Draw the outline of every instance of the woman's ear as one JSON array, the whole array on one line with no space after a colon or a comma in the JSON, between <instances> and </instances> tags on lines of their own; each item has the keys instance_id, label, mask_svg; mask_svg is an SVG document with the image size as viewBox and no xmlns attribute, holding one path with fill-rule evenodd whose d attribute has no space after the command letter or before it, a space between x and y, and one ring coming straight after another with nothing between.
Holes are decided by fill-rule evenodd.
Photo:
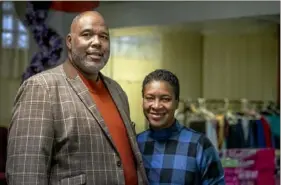
<instances>
[{"instance_id":1,"label":"woman's ear","mask_svg":"<svg viewBox=\"0 0 281 185\"><path fill-rule=\"evenodd\" d=\"M177 110L179 107L179 100L176 100L176 106L175 104Z\"/></svg>"}]
</instances>

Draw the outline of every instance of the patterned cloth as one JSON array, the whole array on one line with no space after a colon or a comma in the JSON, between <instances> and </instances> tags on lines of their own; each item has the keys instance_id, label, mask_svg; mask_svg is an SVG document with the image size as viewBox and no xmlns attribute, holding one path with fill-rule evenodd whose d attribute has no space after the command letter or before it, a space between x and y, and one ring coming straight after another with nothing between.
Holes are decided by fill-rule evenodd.
<instances>
[{"instance_id":1,"label":"patterned cloth","mask_svg":"<svg viewBox=\"0 0 281 185\"><path fill-rule=\"evenodd\" d=\"M146 169L146 172L150 185L225 185L224 176L224 172L216 150L209 140L204 135L187 128L177 122L171 126L173 127L156 131L150 130L145 131L137 136L137 141L141 152L143 156L144 165Z\"/></svg>"},{"instance_id":2,"label":"patterned cloth","mask_svg":"<svg viewBox=\"0 0 281 185\"><path fill-rule=\"evenodd\" d=\"M63 38L59 35L45 23L48 17L49 8L52 2L27 2L27 5L25 17L25 23L28 27L32 34L34 39L38 45L39 51L33 55L31 62L26 70L23 74L22 78L22 82L32 76L43 71L58 65L61 55L63 47Z\"/></svg>"},{"instance_id":3,"label":"patterned cloth","mask_svg":"<svg viewBox=\"0 0 281 185\"><path fill-rule=\"evenodd\" d=\"M97 108L87 88L77 74L77 72L69 62L65 62L64 64L54 68L35 75L24 81L17 94L13 111L8 140L7 164L6 167L8 185L81 185L85 184L90 185L124 185L125 183L121 160L104 121ZM119 85L113 80L102 75L101 77L109 91L124 122L136 163L138 176L138 185L145 185L147 182L140 152L135 139L136 135L130 120L127 96Z\"/></svg>"}]
</instances>

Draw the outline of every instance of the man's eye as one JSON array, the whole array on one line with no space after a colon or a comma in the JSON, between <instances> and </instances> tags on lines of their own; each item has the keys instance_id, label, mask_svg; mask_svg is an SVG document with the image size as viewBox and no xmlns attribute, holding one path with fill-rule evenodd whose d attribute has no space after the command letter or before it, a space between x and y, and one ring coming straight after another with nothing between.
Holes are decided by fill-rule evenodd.
<instances>
[{"instance_id":1,"label":"man's eye","mask_svg":"<svg viewBox=\"0 0 281 185\"><path fill-rule=\"evenodd\" d=\"M106 40L108 39L108 36L103 35L101 36L99 37Z\"/></svg>"},{"instance_id":2,"label":"man's eye","mask_svg":"<svg viewBox=\"0 0 281 185\"><path fill-rule=\"evenodd\" d=\"M82 36L88 37L89 35L90 37L90 33L83 33Z\"/></svg>"}]
</instances>

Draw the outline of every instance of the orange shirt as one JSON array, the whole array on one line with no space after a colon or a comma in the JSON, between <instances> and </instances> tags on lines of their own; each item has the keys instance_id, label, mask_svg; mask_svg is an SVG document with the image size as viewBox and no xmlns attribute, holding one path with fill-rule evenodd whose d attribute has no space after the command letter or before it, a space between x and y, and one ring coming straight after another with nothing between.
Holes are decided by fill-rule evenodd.
<instances>
[{"instance_id":1,"label":"orange shirt","mask_svg":"<svg viewBox=\"0 0 281 185\"><path fill-rule=\"evenodd\" d=\"M134 158L130 143L125 126L118 110L108 90L100 78L97 82L93 82L88 80L80 74L80 76L83 81L88 88L94 101L96 104L99 111L103 118L115 145L120 155L124 172L125 181L126 185L138 185L137 174Z\"/></svg>"}]
</instances>

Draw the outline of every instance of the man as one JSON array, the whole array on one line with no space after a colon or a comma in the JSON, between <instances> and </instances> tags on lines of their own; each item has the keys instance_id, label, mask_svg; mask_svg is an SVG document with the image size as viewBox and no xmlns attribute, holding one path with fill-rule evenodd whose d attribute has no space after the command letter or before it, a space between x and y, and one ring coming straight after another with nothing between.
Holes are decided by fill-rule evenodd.
<instances>
[{"instance_id":1,"label":"man","mask_svg":"<svg viewBox=\"0 0 281 185\"><path fill-rule=\"evenodd\" d=\"M185 127L174 118L174 113L178 106L179 100L180 88L178 80L176 76L170 72L165 70L155 70L155 71L147 75L144 80L142 85L143 107L143 111L150 125L150 129L141 133L137 137L137 141L141 152L143 156L144 165L146 170L147 176L150 184L159 185L177 184L184 185L224 185L224 173L217 153L210 141L204 135Z\"/></svg>"},{"instance_id":2,"label":"man","mask_svg":"<svg viewBox=\"0 0 281 185\"><path fill-rule=\"evenodd\" d=\"M80 185L84 184L93 185L125 185L148 184L140 153L135 139L135 135L130 118L128 101L125 93L116 82L100 73L101 69L106 65L110 52L110 45L109 32L103 18L98 12L88 11L79 15L73 20L69 34L66 39L66 43L68 50L68 58L63 64L34 76L25 81L19 90L15 102L8 140L7 179L9 185L45 185L49 184L56 185Z\"/></svg>"}]
</instances>

